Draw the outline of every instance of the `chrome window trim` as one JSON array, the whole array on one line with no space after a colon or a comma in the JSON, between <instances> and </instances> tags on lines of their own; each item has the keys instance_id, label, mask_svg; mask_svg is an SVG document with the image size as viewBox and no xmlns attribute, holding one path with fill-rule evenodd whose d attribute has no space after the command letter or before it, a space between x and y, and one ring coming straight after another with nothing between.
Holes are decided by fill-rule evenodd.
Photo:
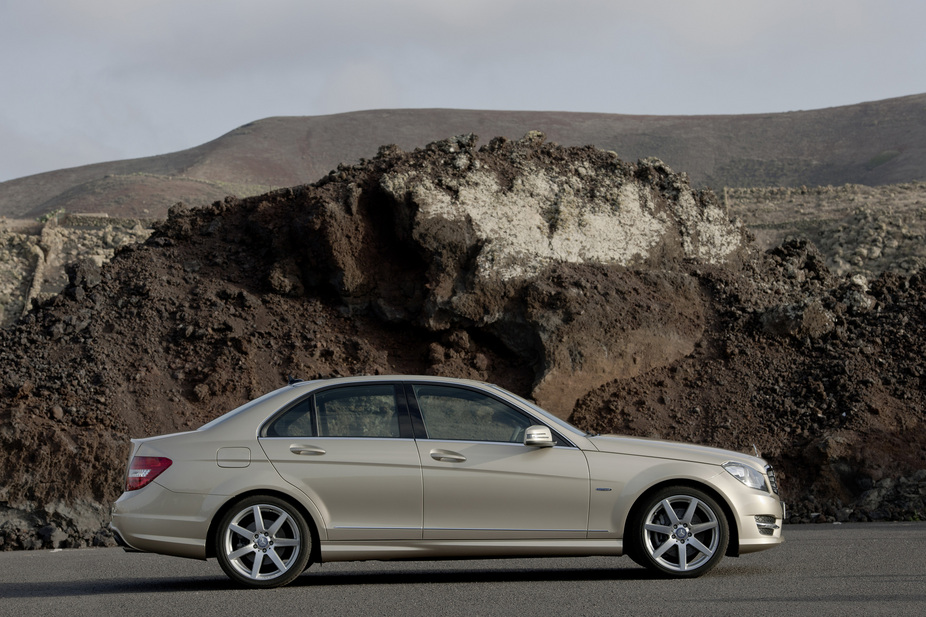
<instances>
[{"instance_id":1,"label":"chrome window trim","mask_svg":"<svg viewBox=\"0 0 926 617\"><path fill-rule=\"evenodd\" d=\"M527 446L522 442L492 441L470 440L438 439L429 438L415 440L422 443L434 442L445 443L471 444L474 445L501 445L535 449L541 449L534 446ZM579 448L570 444L569 446L555 445L551 449L564 449L575 450Z\"/></svg>"},{"instance_id":2,"label":"chrome window trim","mask_svg":"<svg viewBox=\"0 0 926 617\"><path fill-rule=\"evenodd\" d=\"M357 436L346 437L340 436L323 436L282 437L268 436L259 436L258 440L278 440L301 441L328 440L361 440L368 441L372 440L395 441L415 441L413 437L396 437L374 436L369 437Z\"/></svg>"}]
</instances>

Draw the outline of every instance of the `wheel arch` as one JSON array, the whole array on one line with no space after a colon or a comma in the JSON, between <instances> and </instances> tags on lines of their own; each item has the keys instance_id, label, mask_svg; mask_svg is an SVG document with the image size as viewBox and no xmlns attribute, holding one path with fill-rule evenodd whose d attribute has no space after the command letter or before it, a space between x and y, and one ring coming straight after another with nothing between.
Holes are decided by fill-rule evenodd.
<instances>
[{"instance_id":1,"label":"wheel arch","mask_svg":"<svg viewBox=\"0 0 926 617\"><path fill-rule=\"evenodd\" d=\"M675 486L692 488L702 491L714 499L720 507L727 522L729 538L725 556L732 557L739 557L739 533L738 522L729 503L721 493L709 485L692 479L670 479L659 482L648 488L636 498L625 519L622 533L625 543L626 550L633 550L633 544L626 541L633 536L630 528L651 496L662 489Z\"/></svg>"},{"instance_id":2,"label":"wheel arch","mask_svg":"<svg viewBox=\"0 0 926 617\"><path fill-rule=\"evenodd\" d=\"M235 507L235 505L248 498L256 496L271 496L285 501L298 510L308 524L312 539L309 565L320 562L321 558L320 543L320 537L317 523L307 507L298 500L284 492L271 489L256 489L238 494L228 499L214 514L211 520L206 538L206 557L216 557L216 549L215 536L220 522L228 511Z\"/></svg>"}]
</instances>

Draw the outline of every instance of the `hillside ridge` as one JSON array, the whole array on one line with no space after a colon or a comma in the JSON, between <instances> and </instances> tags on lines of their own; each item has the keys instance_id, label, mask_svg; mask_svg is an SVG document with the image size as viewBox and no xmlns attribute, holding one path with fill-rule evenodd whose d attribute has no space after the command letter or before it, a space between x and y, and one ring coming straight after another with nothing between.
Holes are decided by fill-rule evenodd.
<instances>
[{"instance_id":1,"label":"hillside ridge","mask_svg":"<svg viewBox=\"0 0 926 617\"><path fill-rule=\"evenodd\" d=\"M273 117L248 123L200 146L173 153L58 170L0 183L0 217L36 217L58 208L79 212L104 212L116 216L164 218L169 207L180 200L191 206L204 206L224 197L222 185L234 185L235 196L245 197L278 188L313 183L339 164L352 164L375 155L381 144L394 144L407 151L455 135L472 133L487 139L498 136L516 140L533 129L543 132L549 140L567 146L591 145L617 153L625 161L657 156L674 169L685 170L695 187L818 186L852 183L872 186L926 180L926 93L819 110L743 115L691 116L652 116L597 113L431 109L370 110L322 116ZM220 188L209 192L190 184L190 179L203 180ZM132 179L106 186L104 181L108 176Z\"/></svg>"}]
</instances>

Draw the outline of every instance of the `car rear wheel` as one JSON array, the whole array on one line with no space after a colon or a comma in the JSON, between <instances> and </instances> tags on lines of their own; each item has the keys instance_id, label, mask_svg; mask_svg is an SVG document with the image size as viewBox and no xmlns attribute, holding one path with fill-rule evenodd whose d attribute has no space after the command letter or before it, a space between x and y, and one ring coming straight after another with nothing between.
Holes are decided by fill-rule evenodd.
<instances>
[{"instance_id":1,"label":"car rear wheel","mask_svg":"<svg viewBox=\"0 0 926 617\"><path fill-rule=\"evenodd\" d=\"M647 499L637 511L630 528L630 554L634 560L656 572L674 577L691 578L703 575L713 568L722 558L726 551L729 538L728 524L723 512L714 499L702 491L688 487L669 487L658 492Z\"/></svg>"},{"instance_id":2,"label":"car rear wheel","mask_svg":"<svg viewBox=\"0 0 926 617\"><path fill-rule=\"evenodd\" d=\"M223 570L231 579L244 586L265 588L282 586L289 583L302 573L308 565L311 554L311 533L305 519L296 507L279 498L268 496L255 496L243 500L232 507L221 520L216 532L216 546L217 558Z\"/></svg>"}]
</instances>

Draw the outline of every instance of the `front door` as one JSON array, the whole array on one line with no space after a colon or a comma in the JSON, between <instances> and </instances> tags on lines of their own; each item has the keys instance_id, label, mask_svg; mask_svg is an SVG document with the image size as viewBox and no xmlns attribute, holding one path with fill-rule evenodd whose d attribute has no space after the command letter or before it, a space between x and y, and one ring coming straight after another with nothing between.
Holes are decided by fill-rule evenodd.
<instances>
[{"instance_id":1,"label":"front door","mask_svg":"<svg viewBox=\"0 0 926 617\"><path fill-rule=\"evenodd\" d=\"M428 539L573 539L587 537L589 498L589 471L584 453L572 446L546 448L528 447L523 444L524 429L539 421L500 400L474 390L444 385L417 384L412 386L428 437L417 442L422 468L424 495L423 538Z\"/></svg>"}]
</instances>

